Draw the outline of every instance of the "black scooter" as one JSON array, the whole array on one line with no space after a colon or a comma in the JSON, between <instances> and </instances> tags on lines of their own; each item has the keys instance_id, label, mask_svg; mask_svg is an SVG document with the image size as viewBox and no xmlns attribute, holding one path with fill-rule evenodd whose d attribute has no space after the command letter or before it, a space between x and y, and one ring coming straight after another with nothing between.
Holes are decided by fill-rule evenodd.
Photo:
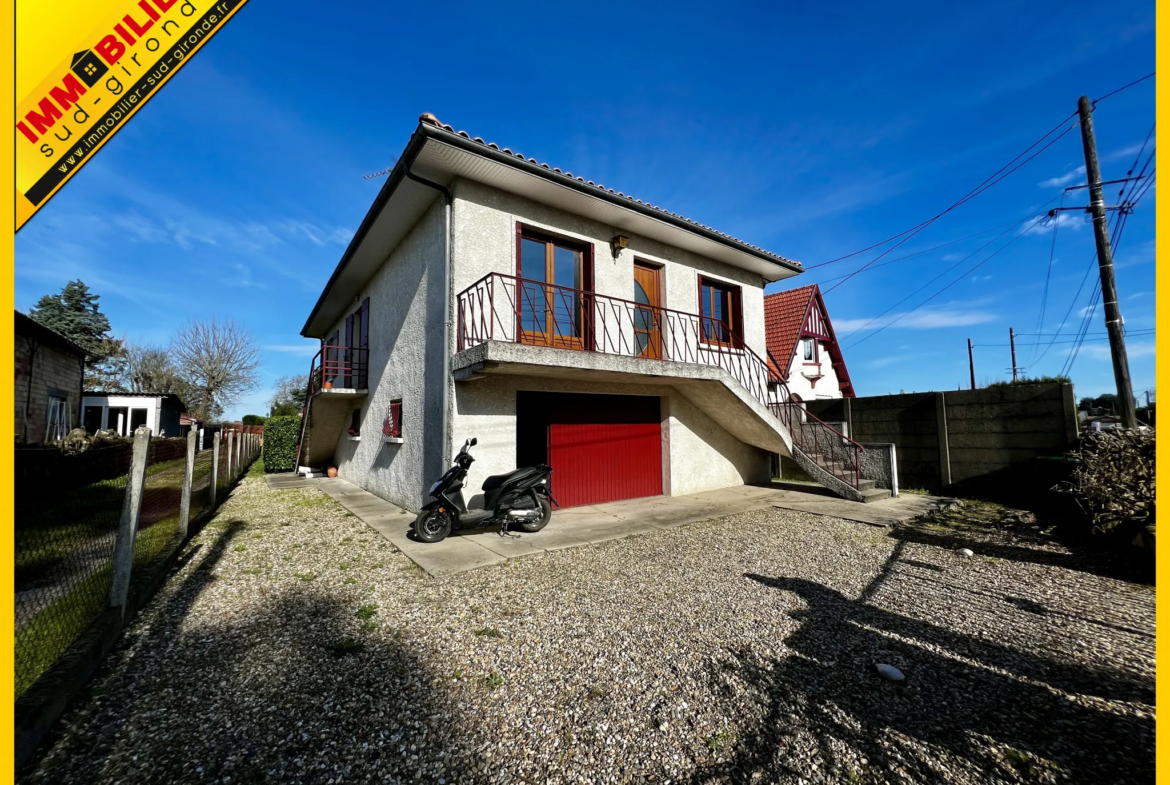
<instances>
[{"instance_id":1,"label":"black scooter","mask_svg":"<svg viewBox=\"0 0 1170 785\"><path fill-rule=\"evenodd\" d=\"M469 467L474 461L468 449L477 444L477 438L468 439L455 457L453 465L427 492L434 500L423 507L412 526L417 540L429 543L441 541L454 529L482 528L501 523L501 535L506 535L509 525L514 524L522 531L532 533L540 531L549 522L555 502L547 486L552 470L547 464L518 469L508 474L487 477L483 484L484 506L482 510L467 510L462 491Z\"/></svg>"}]
</instances>

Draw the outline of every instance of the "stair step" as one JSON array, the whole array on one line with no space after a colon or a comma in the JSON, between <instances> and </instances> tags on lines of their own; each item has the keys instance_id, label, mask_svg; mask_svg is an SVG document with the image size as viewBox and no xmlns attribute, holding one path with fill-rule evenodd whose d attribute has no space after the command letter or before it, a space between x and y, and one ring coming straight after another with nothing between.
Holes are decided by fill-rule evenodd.
<instances>
[{"instance_id":1,"label":"stair step","mask_svg":"<svg viewBox=\"0 0 1170 785\"><path fill-rule=\"evenodd\" d=\"M859 481L858 486L858 491L865 491L872 490L876 488L876 482L873 480L866 480L864 479Z\"/></svg>"},{"instance_id":2,"label":"stair step","mask_svg":"<svg viewBox=\"0 0 1170 785\"><path fill-rule=\"evenodd\" d=\"M861 491L862 501L864 503L869 503L886 499L891 497L891 493L889 489L879 489L875 488L870 490Z\"/></svg>"}]
</instances>

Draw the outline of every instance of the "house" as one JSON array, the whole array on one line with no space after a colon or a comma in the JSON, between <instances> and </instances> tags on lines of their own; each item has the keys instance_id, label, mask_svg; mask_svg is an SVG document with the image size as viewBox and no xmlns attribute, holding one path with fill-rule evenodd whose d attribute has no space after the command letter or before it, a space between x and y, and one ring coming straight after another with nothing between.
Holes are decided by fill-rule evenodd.
<instances>
[{"instance_id":1,"label":"house","mask_svg":"<svg viewBox=\"0 0 1170 785\"><path fill-rule=\"evenodd\" d=\"M181 418L186 409L182 400L175 394L107 392L85 392L82 401L83 410L82 425L90 435L100 430L113 430L121 436L131 436L138 427L146 425L154 437L177 437L181 435Z\"/></svg>"},{"instance_id":2,"label":"house","mask_svg":"<svg viewBox=\"0 0 1170 785\"><path fill-rule=\"evenodd\" d=\"M16 310L15 315L15 432L18 443L35 444L53 442L63 438L78 423L86 357L86 351L65 337Z\"/></svg>"},{"instance_id":3,"label":"house","mask_svg":"<svg viewBox=\"0 0 1170 785\"><path fill-rule=\"evenodd\" d=\"M302 328L302 335L320 340L321 348L312 363L298 462L307 470L336 466L340 476L406 509L417 511L465 438L479 439L467 483L470 497L487 477L542 462L552 466L552 493L562 507L653 495L678 495L769 480L771 454L796 455L825 466L823 480L841 495L857 499L859 461L800 449L816 426L802 423L794 439L784 383L764 359L767 353L764 285L800 274L800 264L663 209L455 129L425 113Z\"/></svg>"},{"instance_id":4,"label":"house","mask_svg":"<svg viewBox=\"0 0 1170 785\"><path fill-rule=\"evenodd\" d=\"M799 402L815 399L855 397L855 393L818 284L771 293L764 297L767 348L770 361L777 375L786 382L790 401Z\"/></svg>"}]
</instances>

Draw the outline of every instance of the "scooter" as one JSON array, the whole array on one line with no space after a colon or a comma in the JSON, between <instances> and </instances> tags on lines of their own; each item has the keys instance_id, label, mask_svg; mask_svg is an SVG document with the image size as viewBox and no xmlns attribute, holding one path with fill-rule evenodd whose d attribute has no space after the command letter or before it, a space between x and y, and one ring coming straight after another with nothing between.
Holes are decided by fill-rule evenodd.
<instances>
[{"instance_id":1,"label":"scooter","mask_svg":"<svg viewBox=\"0 0 1170 785\"><path fill-rule=\"evenodd\" d=\"M548 483L552 470L551 466L541 465L519 469L507 474L488 477L483 483L484 505L482 510L468 510L463 497L462 488L470 466L475 460L468 450L477 444L477 439L471 438L466 441L454 459L454 465L427 492L434 500L423 507L412 526L417 540L428 543L441 541L452 531L501 525L500 533L503 537L512 523L523 532L537 533L547 525L552 513L552 506L557 504L550 494Z\"/></svg>"}]
</instances>

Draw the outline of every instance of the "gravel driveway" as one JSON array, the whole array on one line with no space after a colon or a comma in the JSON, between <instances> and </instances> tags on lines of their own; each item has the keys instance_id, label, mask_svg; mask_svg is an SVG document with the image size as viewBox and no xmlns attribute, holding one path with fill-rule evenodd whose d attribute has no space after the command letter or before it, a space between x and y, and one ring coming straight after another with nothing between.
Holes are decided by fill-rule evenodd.
<instances>
[{"instance_id":1,"label":"gravel driveway","mask_svg":"<svg viewBox=\"0 0 1170 785\"><path fill-rule=\"evenodd\" d=\"M963 557L924 538L823 517L777 510L749 513L590 547L550 553L443 579L430 579L376 534L315 489L272 491L259 480L247 478L190 548L172 580L145 610L66 721L39 766L21 779L27 783L718 782L838 783L1153 782L1154 590L1082 571L1060 549L1018 546ZM905 682L887 682L873 670L880 661L905 672Z\"/></svg>"}]
</instances>

